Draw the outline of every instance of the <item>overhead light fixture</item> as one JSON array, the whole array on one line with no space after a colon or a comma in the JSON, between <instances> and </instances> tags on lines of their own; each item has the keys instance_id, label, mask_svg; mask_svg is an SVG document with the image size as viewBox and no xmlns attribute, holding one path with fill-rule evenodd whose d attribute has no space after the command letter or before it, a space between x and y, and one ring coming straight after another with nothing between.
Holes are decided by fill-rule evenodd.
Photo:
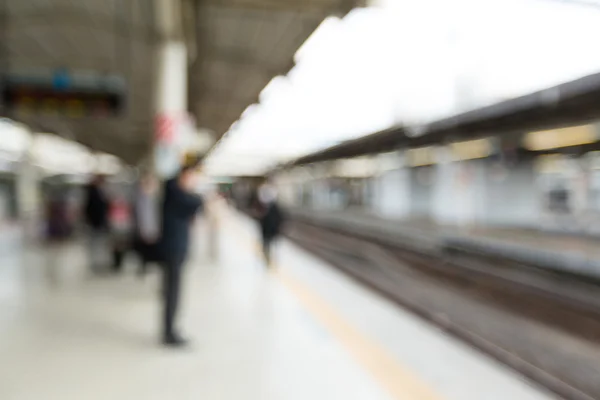
<instances>
[{"instance_id":1,"label":"overhead light fixture","mask_svg":"<svg viewBox=\"0 0 600 400\"><path fill-rule=\"evenodd\" d=\"M532 132L527 133L523 140L523 144L526 149L533 151L540 151L589 144L594 143L598 140L598 136L592 124L557 129Z\"/></svg>"},{"instance_id":2,"label":"overhead light fixture","mask_svg":"<svg viewBox=\"0 0 600 400\"><path fill-rule=\"evenodd\" d=\"M375 158L367 157L361 157L357 158L338 160L333 165L333 176L337 177L354 178L364 178L374 176L377 172L377 161Z\"/></svg>"},{"instance_id":3,"label":"overhead light fixture","mask_svg":"<svg viewBox=\"0 0 600 400\"><path fill-rule=\"evenodd\" d=\"M409 166L414 167L427 166L435 164L436 161L435 156L435 147L429 146L425 147L410 149L406 152L408 164Z\"/></svg>"},{"instance_id":4,"label":"overhead light fixture","mask_svg":"<svg viewBox=\"0 0 600 400\"><path fill-rule=\"evenodd\" d=\"M482 139L479 139L461 142L454 142L450 146L456 161L461 161L484 158L489 157L493 151L493 147L491 141L486 138Z\"/></svg>"},{"instance_id":5,"label":"overhead light fixture","mask_svg":"<svg viewBox=\"0 0 600 400\"><path fill-rule=\"evenodd\" d=\"M402 168L404 165L404 161L398 152L387 152L389 153L384 153L377 156L377 168L379 172L386 172L391 171Z\"/></svg>"}]
</instances>

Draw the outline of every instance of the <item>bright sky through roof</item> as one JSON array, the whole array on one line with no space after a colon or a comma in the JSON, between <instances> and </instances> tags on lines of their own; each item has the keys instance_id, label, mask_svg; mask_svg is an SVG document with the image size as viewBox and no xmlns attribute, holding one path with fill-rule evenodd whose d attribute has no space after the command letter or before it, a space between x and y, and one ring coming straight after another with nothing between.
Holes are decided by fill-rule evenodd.
<instances>
[{"instance_id":1,"label":"bright sky through roof","mask_svg":"<svg viewBox=\"0 0 600 400\"><path fill-rule=\"evenodd\" d=\"M251 106L210 156L207 164L209 173L220 174L227 168L227 174L260 173L276 164L342 141L378 131L396 124L417 124L520 95L600 71L600 53L593 50L600 33L600 9L557 0L377 0L371 8L354 10L343 19L328 18L296 53L296 65L286 77L276 77L260 95L260 105Z\"/></svg>"}]
</instances>

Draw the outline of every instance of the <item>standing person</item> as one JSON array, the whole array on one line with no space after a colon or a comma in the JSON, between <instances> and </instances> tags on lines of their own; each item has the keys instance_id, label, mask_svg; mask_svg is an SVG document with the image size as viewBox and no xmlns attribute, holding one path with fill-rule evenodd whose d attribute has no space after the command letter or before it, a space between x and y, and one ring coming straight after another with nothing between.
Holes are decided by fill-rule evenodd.
<instances>
[{"instance_id":1,"label":"standing person","mask_svg":"<svg viewBox=\"0 0 600 400\"><path fill-rule=\"evenodd\" d=\"M52 187L50 190L50 195L47 204L46 216L47 240L52 243L57 242L62 242L70 238L72 231L72 223L69 212L68 196L64 189L59 187Z\"/></svg>"},{"instance_id":2,"label":"standing person","mask_svg":"<svg viewBox=\"0 0 600 400\"><path fill-rule=\"evenodd\" d=\"M48 253L47 253L49 264L47 270L50 282L57 283L59 271L62 264L61 259L64 254L64 247L70 238L73 232L73 221L69 212L68 196L64 188L58 187L52 187L50 190L46 212L46 236Z\"/></svg>"},{"instance_id":3,"label":"standing person","mask_svg":"<svg viewBox=\"0 0 600 400\"><path fill-rule=\"evenodd\" d=\"M108 220L109 206L109 202L104 191L104 178L98 175L87 185L84 210L85 219L89 230L89 254L92 270L97 271L101 268L105 267L104 262L106 260L109 251L107 243L108 230L109 226Z\"/></svg>"},{"instance_id":4,"label":"standing person","mask_svg":"<svg viewBox=\"0 0 600 400\"><path fill-rule=\"evenodd\" d=\"M281 209L277 202L277 193L274 187L268 184L263 184L258 191L258 198L259 206L257 212L261 230L263 252L267 265L271 267L271 254L272 244L275 240L280 235L282 226L284 221L284 217Z\"/></svg>"},{"instance_id":5,"label":"standing person","mask_svg":"<svg viewBox=\"0 0 600 400\"><path fill-rule=\"evenodd\" d=\"M164 307L163 344L170 346L184 346L186 342L175 329L174 325L179 301L181 277L183 266L186 260L189 246L191 226L195 215L204 204L201 197L192 193L196 184L195 165L185 165L176 177L166 182L164 191L161 244L161 249L164 273L164 282L163 293Z\"/></svg>"},{"instance_id":6,"label":"standing person","mask_svg":"<svg viewBox=\"0 0 600 400\"><path fill-rule=\"evenodd\" d=\"M113 272L120 272L122 268L125 256L130 244L129 241L131 237L131 224L130 205L126 197L123 193L117 193L114 198L110 207L110 227L113 262Z\"/></svg>"},{"instance_id":7,"label":"standing person","mask_svg":"<svg viewBox=\"0 0 600 400\"><path fill-rule=\"evenodd\" d=\"M133 243L135 252L138 254L140 261L139 275L143 277L147 273L147 263L158 261L157 244L160 234L160 230L159 215L157 207L158 191L157 183L155 179L152 175L148 174L141 178L136 194L135 205L135 226Z\"/></svg>"}]
</instances>

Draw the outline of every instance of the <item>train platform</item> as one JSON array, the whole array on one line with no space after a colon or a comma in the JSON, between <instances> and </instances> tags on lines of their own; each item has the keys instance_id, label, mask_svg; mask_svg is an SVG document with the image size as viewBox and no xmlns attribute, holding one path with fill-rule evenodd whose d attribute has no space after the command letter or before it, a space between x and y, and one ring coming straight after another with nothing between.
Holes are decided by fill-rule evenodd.
<instances>
[{"instance_id":1,"label":"train platform","mask_svg":"<svg viewBox=\"0 0 600 400\"><path fill-rule=\"evenodd\" d=\"M116 276L97 276L86 273L84 250L77 242L50 251L14 241L1 255L3 268L0 273L0 356L0 398L9 400L50 399L278 399L317 399L538 400L555 398L519 375L356 283L330 266L284 240L276 248L276 265L271 271L265 267L258 251L257 230L252 221L226 208L219 211L218 259L207 258L203 234L198 235L194 254L187 268L184 307L181 317L184 332L193 339L193 347L182 351L162 348L158 342L159 303L157 270L142 280L135 276L133 261L128 259L126 271Z\"/></svg>"},{"instance_id":2,"label":"train platform","mask_svg":"<svg viewBox=\"0 0 600 400\"><path fill-rule=\"evenodd\" d=\"M438 225L429 220L384 218L380 216L359 211L320 211L295 209L290 212L298 218L322 224L330 228L349 229L386 242L406 244L426 252L434 252L444 248L453 248L493 256L500 256L520 262L596 278L600 278L600 250L597 237L545 231L533 229L512 227L488 227L482 226L460 227L449 225Z\"/></svg>"}]
</instances>

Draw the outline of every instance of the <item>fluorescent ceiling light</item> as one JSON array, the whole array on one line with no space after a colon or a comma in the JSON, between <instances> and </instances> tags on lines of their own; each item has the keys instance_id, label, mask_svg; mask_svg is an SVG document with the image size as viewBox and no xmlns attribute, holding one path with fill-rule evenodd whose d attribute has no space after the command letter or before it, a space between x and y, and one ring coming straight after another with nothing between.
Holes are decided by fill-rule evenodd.
<instances>
[{"instance_id":1,"label":"fluorescent ceiling light","mask_svg":"<svg viewBox=\"0 0 600 400\"><path fill-rule=\"evenodd\" d=\"M423 147L419 148L409 149L406 153L408 161L408 166L415 167L432 165L436 163L435 151L435 147Z\"/></svg>"},{"instance_id":2,"label":"fluorescent ceiling light","mask_svg":"<svg viewBox=\"0 0 600 400\"><path fill-rule=\"evenodd\" d=\"M333 175L337 177L356 178L360 178L373 176L377 171L378 164L376 158L366 157L359 158L340 160L335 163Z\"/></svg>"},{"instance_id":3,"label":"fluorescent ceiling light","mask_svg":"<svg viewBox=\"0 0 600 400\"><path fill-rule=\"evenodd\" d=\"M593 125L583 125L579 126L542 131L530 132L526 134L523 140L523 144L526 149L533 151L540 151L581 145L594 143L599 139Z\"/></svg>"},{"instance_id":4,"label":"fluorescent ceiling light","mask_svg":"<svg viewBox=\"0 0 600 400\"><path fill-rule=\"evenodd\" d=\"M452 143L450 146L453 154L456 160L460 160L462 161L489 157L493 153L493 148L492 144L490 140L486 138L482 139L479 139L467 141L459 142Z\"/></svg>"}]
</instances>

